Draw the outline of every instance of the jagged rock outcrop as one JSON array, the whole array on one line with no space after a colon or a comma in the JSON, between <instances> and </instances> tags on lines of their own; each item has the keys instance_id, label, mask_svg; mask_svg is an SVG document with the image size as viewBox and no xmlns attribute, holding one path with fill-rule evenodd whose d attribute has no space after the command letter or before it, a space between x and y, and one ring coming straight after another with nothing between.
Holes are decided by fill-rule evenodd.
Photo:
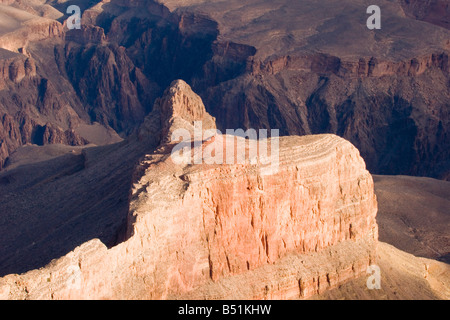
<instances>
[{"instance_id":1,"label":"jagged rock outcrop","mask_svg":"<svg viewBox=\"0 0 450 320\"><path fill-rule=\"evenodd\" d=\"M3 19L6 19L6 25L0 25L0 47L14 52L18 52L20 48L23 48L27 46L29 42L62 37L64 33L62 24L54 19L37 16L26 11L9 6L0 4L0 12L2 15Z\"/></svg>"},{"instance_id":2,"label":"jagged rock outcrop","mask_svg":"<svg viewBox=\"0 0 450 320\"><path fill-rule=\"evenodd\" d=\"M50 80L39 75L37 71L36 60L21 54L0 49L0 140L2 144L0 152L0 169L2 169L8 156L19 147L28 143L41 145L55 143L62 143L72 145L84 145L89 142L74 132L70 127L75 127L82 122L78 115L71 108L66 106L66 101L59 92L59 88Z\"/></svg>"},{"instance_id":3,"label":"jagged rock outcrop","mask_svg":"<svg viewBox=\"0 0 450 320\"><path fill-rule=\"evenodd\" d=\"M136 67L127 55L124 47L113 45L100 45L87 48L68 44L65 48L67 75L84 106L85 111L90 114L92 120L109 125L118 132L129 133L136 125L141 123L145 117L151 110L151 103L156 99L155 95L159 90L158 86L144 75L140 69Z\"/></svg>"},{"instance_id":4,"label":"jagged rock outcrop","mask_svg":"<svg viewBox=\"0 0 450 320\"><path fill-rule=\"evenodd\" d=\"M74 146L80 146L87 145L89 142L71 129L66 130L48 123L41 125L29 118L26 114L18 113L15 118L7 114L0 114L0 168L3 168L9 156L20 146L28 144L44 145L51 144L64 144Z\"/></svg>"},{"instance_id":5,"label":"jagged rock outcrop","mask_svg":"<svg viewBox=\"0 0 450 320\"><path fill-rule=\"evenodd\" d=\"M171 153L177 142L169 142L162 136L163 144L142 160L136 169L131 195L126 240L109 250L98 240L89 241L62 258L54 261L44 268L19 275L9 275L0 279L0 297L6 299L158 299L170 298L247 299L272 298L304 298L336 286L365 272L368 265L373 262L378 233L375 219L377 208L372 179L357 149L341 138L331 135L284 137L279 140L279 170L272 170L274 154L259 154L257 162L248 160L241 164L191 165L174 163ZM211 124L212 118L206 114L202 102L183 81L176 81L166 92L154 108L169 125L192 130L192 121L203 121ZM194 155L215 145L215 157L225 151L227 145L235 143L241 137L216 135L213 139L203 141L192 150ZM236 152L250 151L255 145L245 144ZM141 135L154 129L147 124L141 131ZM275 152L274 144L271 143L270 152Z\"/></svg>"}]
</instances>

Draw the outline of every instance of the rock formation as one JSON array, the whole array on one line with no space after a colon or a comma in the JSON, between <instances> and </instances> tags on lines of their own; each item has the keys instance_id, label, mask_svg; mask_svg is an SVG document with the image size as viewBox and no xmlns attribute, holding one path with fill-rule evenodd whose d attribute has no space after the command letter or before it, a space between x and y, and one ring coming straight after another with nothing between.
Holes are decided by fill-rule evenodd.
<instances>
[{"instance_id":1,"label":"rock formation","mask_svg":"<svg viewBox=\"0 0 450 320\"><path fill-rule=\"evenodd\" d=\"M305 298L337 286L364 273L375 256L378 233L375 219L377 208L372 179L357 149L348 142L334 135L300 136L284 137L279 140L279 171L270 170L266 156L260 155L257 163L247 161L242 164L195 165L175 164L170 154L176 143L161 136L162 145L141 160L134 173L125 241L109 249L98 240L89 241L44 268L19 275L9 275L0 279L0 297L6 299L134 299L199 298L215 299ZM213 118L206 113L201 99L192 92L186 83L177 80L156 103L151 119L147 119L139 135L140 143L145 142L145 132L150 133L159 125L169 133L174 131L169 126L190 128L192 121L202 121L211 125ZM217 136L194 148L193 153L202 152L206 147L224 141L215 150L220 153L226 145L242 138L231 136ZM253 144L247 143L242 151L253 148Z\"/></svg>"},{"instance_id":2,"label":"rock formation","mask_svg":"<svg viewBox=\"0 0 450 320\"><path fill-rule=\"evenodd\" d=\"M329 133L336 134L350 141L359 149L371 172L379 174L406 174L448 179L449 122L448 105L449 50L448 7L445 1L394 1L380 0L379 4L383 9L383 28L377 32L366 29L366 7L354 0L332 0L319 4L312 0L294 2L285 0L275 3L266 0L236 1L136 1L118 0L79 2L83 13L81 30L67 30L62 22L66 17L67 2L22 1L2 1L0 12L7 23L0 25L0 47L23 54L29 60L33 81L20 82L24 74L21 61L12 67L11 83L9 70L0 77L0 88L9 89L0 102L1 113L15 117L19 110L31 118L40 117L39 126L48 123L65 131L97 122L125 137L135 132L150 111L156 99L174 79L184 79L204 100L210 114L216 118L218 129L280 129L283 135L299 135ZM61 106L57 120L33 108L41 80L47 80L59 95L48 96L47 105ZM10 138L2 143L12 152L21 144ZM9 69L11 60L0 63Z\"/></svg>"},{"instance_id":3,"label":"rock formation","mask_svg":"<svg viewBox=\"0 0 450 320\"><path fill-rule=\"evenodd\" d=\"M379 230L380 240L393 245L399 249L419 257L424 257L450 263L450 235L447 230L450 222L450 182L420 177L394 176L374 176L375 184L375 190L379 204L379 211L376 219L380 226Z\"/></svg>"},{"instance_id":4,"label":"rock formation","mask_svg":"<svg viewBox=\"0 0 450 320\"><path fill-rule=\"evenodd\" d=\"M56 17L50 18L41 17L20 9L13 7L14 3L6 3L10 5L8 6L0 4L0 14L4 20L4 22L0 27L0 47L11 51L16 52L21 48L26 47L29 42L45 40L51 38L58 38L63 36L63 28L62 24L55 20Z\"/></svg>"},{"instance_id":5,"label":"rock formation","mask_svg":"<svg viewBox=\"0 0 450 320\"><path fill-rule=\"evenodd\" d=\"M427 0L423 1L419 0L401 0L402 7L403 7L407 15L411 16L417 19L432 23L445 28L450 29L450 23L449 19L450 13L450 6L448 1L442 0Z\"/></svg>"},{"instance_id":6,"label":"rock formation","mask_svg":"<svg viewBox=\"0 0 450 320\"><path fill-rule=\"evenodd\" d=\"M83 11L81 30L67 30L64 22L68 1L20 0L0 0L0 257L0 276L18 272L0 279L0 298L60 299L65 298L306 298L360 276L374 259L377 240L376 209L372 180L359 153L372 173L421 175L450 180L449 54L450 46L448 2L439 0L379 0L383 18L382 30L370 31L366 29L366 4L353 0L305 1L231 0L156 0L105 0L77 2ZM280 139L280 169L275 172L266 163L269 158L255 158L239 165L173 164L171 134L182 127L192 134L194 121L201 121L203 129L279 129L284 137ZM403 249L418 247L412 252L447 261L446 237L423 220L422 209L409 221L395 206L406 201L405 207L423 208L403 196L397 185L409 188L408 181L380 185L380 195L391 202L382 207L387 213L381 235ZM213 150L209 157L223 156L231 143L245 139L217 135L190 143L193 156ZM441 197L428 210L447 208ZM445 225L446 214L429 219ZM250 144L239 149L250 154L256 146ZM415 198L431 195L414 190ZM89 142L107 146L84 148ZM423 261L417 260L416 270L419 275Z\"/></svg>"},{"instance_id":7,"label":"rock formation","mask_svg":"<svg viewBox=\"0 0 450 320\"><path fill-rule=\"evenodd\" d=\"M193 92L190 86L182 80L178 80L173 82L169 88L164 93L163 97L156 100L153 110L146 118L139 131L139 140L146 140L153 139L156 144L160 144L169 142L175 130L182 128L190 132L192 138L194 135L194 128L195 122L202 122L202 130L215 130L216 126L215 119L207 112L202 100L197 94Z\"/></svg>"}]
</instances>

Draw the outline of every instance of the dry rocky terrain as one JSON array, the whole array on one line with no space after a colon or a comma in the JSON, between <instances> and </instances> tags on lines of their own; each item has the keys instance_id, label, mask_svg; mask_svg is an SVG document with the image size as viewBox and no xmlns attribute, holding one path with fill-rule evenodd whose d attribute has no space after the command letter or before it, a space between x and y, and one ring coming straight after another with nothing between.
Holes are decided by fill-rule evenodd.
<instances>
[{"instance_id":1,"label":"dry rocky terrain","mask_svg":"<svg viewBox=\"0 0 450 320\"><path fill-rule=\"evenodd\" d=\"M106 236L119 227L121 234L115 234L115 244L108 247L97 239L86 241L69 253L42 268L17 275L7 275L0 280L1 297L5 299L302 299L448 299L449 266L444 263L412 256L384 243L378 243L378 226L375 220L377 206L372 178L356 148L346 141L333 135L280 138L280 169L275 173L262 157L257 164L247 163L240 165L191 165L175 164L169 154L175 144L165 137L178 128L191 128L193 121L202 121L204 128L215 128L214 120L206 111L201 100L186 83L179 81L173 84L157 102L138 133L131 140L107 147L69 148L54 146L38 147L43 156L27 164L21 163L29 152L26 148L0 177L4 192L18 187L23 191L24 205L34 205L28 198L36 195L37 187L49 197L59 197L64 193L59 189L79 184L88 176L99 188L131 176L132 190L123 207L122 215L128 212L121 226L117 224L120 211L104 206L115 202L112 198L120 196L120 189L104 198L84 195L91 202L88 210L78 207L76 216L65 221L58 215L39 220L34 212L3 216L7 219L33 219L35 224L26 223L4 232L3 242L17 248L14 256L8 248L9 258L1 263L13 270L22 263L23 270L29 269L32 263L42 263L56 252L63 252L85 237ZM403 227L389 229L396 217L384 209L377 219L386 241L399 246ZM382 291L369 291L365 285L367 266L375 263L382 268ZM377 191L385 208L398 201L382 194L387 188L382 182L386 179L399 190L399 178L377 177ZM144 150L145 145L148 151L134 168L118 170L117 166L107 167L128 154L128 162ZM205 140L197 148L203 149L222 140L215 152L226 150L225 146L240 137L216 136L214 140ZM29 246L30 240L25 238L21 247L19 242L8 242L15 231L20 240L25 233L31 237L38 228L46 229L45 236ZM432 216L443 224L448 224L448 213L445 206L437 209ZM47 172L40 170L40 176L30 175L33 166L40 165L49 169L48 159L57 160ZM411 221L408 227L421 225L416 211L402 211ZM81 157L84 166L68 173L68 164ZM445 239L429 244L442 251ZM441 197L447 189L428 189ZM431 230L421 226L424 235L432 237ZM42 259L33 261L26 258L38 254ZM12 194L3 201L17 202ZM90 220L95 224L89 227L82 223ZM47 247L49 243L61 245L52 249ZM109 191L98 189L93 193ZM55 204L64 205L62 199Z\"/></svg>"},{"instance_id":2,"label":"dry rocky terrain","mask_svg":"<svg viewBox=\"0 0 450 320\"><path fill-rule=\"evenodd\" d=\"M364 273L374 258L378 234L375 218L377 210L372 177L366 169L357 149L344 139L330 135L281 138L279 142L279 168L275 171L271 165L272 154L259 154L257 163L246 162L242 164L195 165L175 164L171 155L175 142L166 142L165 132L171 133L178 128L188 128L196 121L203 121L205 129L215 127L214 120L206 111L200 98L182 80L173 83L155 107L134 143L139 144L139 140L151 141L159 131L161 143L154 152L145 156L134 171L130 205L123 242L109 249L98 240L88 241L61 259L53 261L46 267L17 276L11 275L3 278L0 285L3 298L14 299L162 299L179 297L213 299L305 298L337 286ZM216 157L241 137L217 135L213 140L204 141L191 152L196 153L214 145ZM55 230L45 232L47 237L58 237L59 229L71 223L70 219ZM76 155L72 157L83 157L84 167L89 167L89 154ZM240 288L245 278L249 287ZM244 144L244 151L254 146ZM30 251L26 246L22 251Z\"/></svg>"},{"instance_id":3,"label":"dry rocky terrain","mask_svg":"<svg viewBox=\"0 0 450 320\"><path fill-rule=\"evenodd\" d=\"M371 172L378 174L394 174L417 175L445 179L449 177L449 137L448 88L450 31L448 27L448 4L444 1L378 1L382 11L382 30L369 31L366 27L368 1L341 0L317 1L258 0L240 1L137 1L115 0L93 1L9 1L3 1L0 11L10 22L0 26L0 46L9 51L2 51L0 86L4 88L0 96L0 162L4 164L7 157L20 146L28 143L43 144L62 143L76 146L92 142L92 136L77 128L99 123L108 131L113 129L123 138L134 132L151 110L155 100L176 79L182 79L189 83L205 102L208 111L216 118L219 129L280 129L283 135L297 135L331 133L344 137L359 149ZM79 5L83 12L82 29L69 31L64 27L65 11L70 3Z\"/></svg>"},{"instance_id":4,"label":"dry rocky terrain","mask_svg":"<svg viewBox=\"0 0 450 320\"><path fill-rule=\"evenodd\" d=\"M450 299L449 236L450 123L449 56L450 47L449 8L448 1L378 0L382 13L382 30L369 31L366 27L368 1L344 0L306 1L105 0L0 0L0 299L424 299ZM237 165L176 164L169 155L176 144L170 137L180 127L193 133L195 121L200 121L204 129L280 129L280 170L274 171L264 156ZM210 158L226 154L228 145L245 139L219 134L192 143L194 154L216 147ZM81 30L68 30L65 23L68 4L80 5L83 13ZM382 290L368 290L366 269L372 263L382 267ZM237 151L255 151L250 143Z\"/></svg>"}]
</instances>

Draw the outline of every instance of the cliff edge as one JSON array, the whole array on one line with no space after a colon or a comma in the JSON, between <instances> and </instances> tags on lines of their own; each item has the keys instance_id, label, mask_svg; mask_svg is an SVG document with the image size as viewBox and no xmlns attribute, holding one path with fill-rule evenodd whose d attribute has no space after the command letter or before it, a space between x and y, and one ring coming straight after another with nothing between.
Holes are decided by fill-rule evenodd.
<instances>
[{"instance_id":1,"label":"cliff edge","mask_svg":"<svg viewBox=\"0 0 450 320\"><path fill-rule=\"evenodd\" d=\"M95 239L84 244L60 259L52 261L47 267L20 275L9 275L0 279L0 299L165 299L170 298L219 299L306 298L335 287L366 272L367 266L374 262L378 235L376 219L377 207L372 178L357 150L352 144L334 135L279 137L278 170L272 170L264 155L260 155L257 161L245 161L239 164L205 164L209 157L203 153L203 164L174 163L171 151L178 143L162 138L162 143L155 152L146 156L136 168L130 200L127 240L110 249ZM168 90L151 116L158 112L164 115L171 110L178 110L167 117L179 125L188 114L190 121L212 120L203 113L201 99L197 100L187 84L178 81ZM255 147L244 138L217 134L214 138L194 143L193 154L220 143L209 156L216 156L230 144L242 139L245 151ZM182 113L180 106L195 108ZM182 101L181 105L174 106L170 101Z\"/></svg>"}]
</instances>

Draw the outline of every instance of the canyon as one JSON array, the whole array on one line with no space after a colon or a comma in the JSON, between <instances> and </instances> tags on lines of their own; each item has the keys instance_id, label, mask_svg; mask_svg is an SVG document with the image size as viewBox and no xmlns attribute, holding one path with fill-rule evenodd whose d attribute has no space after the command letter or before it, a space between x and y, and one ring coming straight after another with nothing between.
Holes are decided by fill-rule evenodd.
<instances>
[{"instance_id":1,"label":"canyon","mask_svg":"<svg viewBox=\"0 0 450 320\"><path fill-rule=\"evenodd\" d=\"M313 1L298 2L251 0L243 4L239 1L230 1L225 4L218 1L78 1L82 14L82 30L68 30L64 25L68 1L13 2L7 1L2 7L4 15L13 16L17 29L3 27L2 46L6 49L1 82L3 91L1 114L14 120L8 122L12 129L2 130L2 164L21 145L61 142L75 146L90 143L78 128L98 123L108 132L114 129L123 139L137 130L157 99L174 79L182 79L189 83L205 102L208 112L217 119L218 129L279 129L282 135L336 134L350 141L359 149L371 172L378 174L403 174L445 179L449 177L448 53L450 40L448 28L436 26L425 21L446 21L445 4L435 0L428 3L409 1L380 1L383 12L384 29L369 32L365 26L367 5L350 1L331 1L318 5ZM45 125L52 129L55 140L43 139L40 133ZM44 27L46 32L34 27L32 36L21 29L28 27L29 20ZM13 63L10 50L17 53Z\"/></svg>"},{"instance_id":2,"label":"canyon","mask_svg":"<svg viewBox=\"0 0 450 320\"><path fill-rule=\"evenodd\" d=\"M379 228L375 220L377 207L372 178L356 148L343 139L332 135L323 135L299 137L284 137L280 139L279 171L274 173L265 159L260 159L258 164L212 165L186 165L173 163L170 151L176 143L167 139L162 128L168 127L168 133L180 127L187 128L196 120L214 128L213 118L208 115L201 100L186 83L178 81L173 83L156 105L134 143L154 141L156 132L162 132L155 151L144 156L134 170L129 208L123 242L109 249L98 240L88 241L60 259L52 261L47 267L17 276L11 275L0 279L0 285L3 299L169 299L184 297L207 299L245 298L249 299L306 298L339 285L364 273L374 258ZM227 143L242 137L224 136L224 151ZM235 291L242 284L243 275L252 285ZM272 273L283 275L271 279ZM89 154L85 154L85 161L89 163Z\"/></svg>"},{"instance_id":3,"label":"canyon","mask_svg":"<svg viewBox=\"0 0 450 320\"><path fill-rule=\"evenodd\" d=\"M417 19L429 22L445 28L450 29L450 21L447 19L450 14L450 7L448 2L444 0L428 0L424 1L414 0L402 0L401 4L406 14Z\"/></svg>"},{"instance_id":4,"label":"canyon","mask_svg":"<svg viewBox=\"0 0 450 320\"><path fill-rule=\"evenodd\" d=\"M92 1L0 0L0 299L449 299L448 247L450 158L449 73L450 28L446 1L379 0L383 21L381 30L366 30L368 1L340 0L318 1L256 0L243 1L102 0ZM273 172L265 158L238 164L174 164L171 152L178 143L170 138L179 128L194 132L194 122L201 122L204 130L248 129L279 130L279 171ZM191 143L194 154L216 145L215 155L240 140L244 155L254 148L244 138L224 135ZM383 290L369 291L365 284L366 268L373 263L382 266ZM81 30L67 30L68 4L78 4L82 10Z\"/></svg>"}]
</instances>

